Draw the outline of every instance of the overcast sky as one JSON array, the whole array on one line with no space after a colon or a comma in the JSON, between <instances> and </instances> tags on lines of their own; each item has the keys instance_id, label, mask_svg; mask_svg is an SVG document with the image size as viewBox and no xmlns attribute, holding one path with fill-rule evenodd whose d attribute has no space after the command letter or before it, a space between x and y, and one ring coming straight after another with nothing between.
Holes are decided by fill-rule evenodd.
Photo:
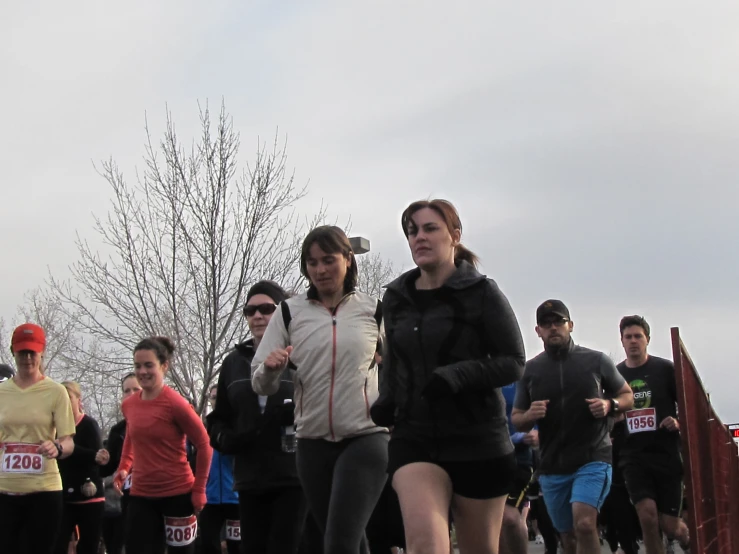
<instances>
[{"instance_id":1,"label":"overcast sky","mask_svg":"<svg viewBox=\"0 0 739 554\"><path fill-rule=\"evenodd\" d=\"M644 314L653 326L652 353L670 358L669 328L677 325L726 424L739 420L734 390L739 384L735 351L739 305L739 262L737 255L739 188L739 3L658 1L612 5L588 2L529 3L412 1L210 2L160 0L156 2L4 2L0 20L3 124L0 130L0 227L3 261L0 315L10 321L25 292L43 283L49 270L61 278L76 258L75 233L94 241L92 214L106 214L110 189L91 164L112 155L130 178L142 163L145 112L156 135L162 131L167 104L183 138L190 138L198 125L197 102L225 103L241 136L243 161L251 159L259 137L270 139L277 128L288 136L290 161L301 184L309 181L310 195L299 206L308 215L324 200L334 218L353 221L353 231L371 239L373 248L406 269L412 263L397 220L408 202L437 195L455 202L463 219L465 243L481 256L485 273L496 279L516 309L530 356L541 350L533 328L535 306L548 297L562 298L570 307L579 343L621 355L617 323L627 313Z\"/></svg>"}]
</instances>

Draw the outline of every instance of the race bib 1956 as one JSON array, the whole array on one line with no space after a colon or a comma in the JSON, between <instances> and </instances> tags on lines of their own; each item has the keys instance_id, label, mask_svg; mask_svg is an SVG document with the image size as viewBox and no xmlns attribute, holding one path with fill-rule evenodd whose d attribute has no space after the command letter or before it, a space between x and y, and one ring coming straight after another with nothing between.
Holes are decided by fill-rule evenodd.
<instances>
[{"instance_id":1,"label":"race bib 1956","mask_svg":"<svg viewBox=\"0 0 739 554\"><path fill-rule=\"evenodd\" d=\"M628 430L630 434L657 430L656 412L656 408L646 408L642 409L631 410L626 413L626 419L628 427Z\"/></svg>"},{"instance_id":2,"label":"race bib 1956","mask_svg":"<svg viewBox=\"0 0 739 554\"><path fill-rule=\"evenodd\" d=\"M233 541L241 541L240 526L240 520L226 520L226 539Z\"/></svg>"},{"instance_id":3,"label":"race bib 1956","mask_svg":"<svg viewBox=\"0 0 739 554\"><path fill-rule=\"evenodd\" d=\"M165 517L165 522L166 544L172 547L186 546L194 542L197 535L197 519L195 515L179 518L171 517Z\"/></svg>"},{"instance_id":4,"label":"race bib 1956","mask_svg":"<svg viewBox=\"0 0 739 554\"><path fill-rule=\"evenodd\" d=\"M1 468L3 472L12 473L35 474L39 474L43 473L44 467L43 455L37 453L38 445L34 444L14 443L5 443Z\"/></svg>"}]
</instances>

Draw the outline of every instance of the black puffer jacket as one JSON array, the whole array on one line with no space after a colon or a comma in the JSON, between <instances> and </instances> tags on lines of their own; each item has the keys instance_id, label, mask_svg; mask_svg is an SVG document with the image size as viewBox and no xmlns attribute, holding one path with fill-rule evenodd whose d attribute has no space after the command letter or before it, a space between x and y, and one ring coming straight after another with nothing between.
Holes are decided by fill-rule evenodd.
<instances>
[{"instance_id":1,"label":"black puffer jacket","mask_svg":"<svg viewBox=\"0 0 739 554\"><path fill-rule=\"evenodd\" d=\"M456 271L441 288L434 291L415 291L415 282L420 276L420 269L410 270L389 285L383 300L383 312L386 336L379 398L372 410L373 419L380 425L395 425L392 437L427 441L438 460L491 458L512 452L505 411L505 404L500 388L521 378L525 360L524 346L516 318L507 300L494 281L488 279L466 262L461 262Z\"/></svg>"},{"instance_id":2,"label":"black puffer jacket","mask_svg":"<svg viewBox=\"0 0 739 554\"><path fill-rule=\"evenodd\" d=\"M258 396L251 386L251 364L255 351L252 339L235 346L233 351L226 357L221 368L217 389L216 408L207 417L206 425L211 439L211 446L222 453L235 455L234 472L234 488L238 491L259 491L288 486L299 486L295 462L295 454L281 452L281 427L293 423L293 405L284 406L284 400L293 400L293 382L286 373L281 380L278 392L266 398L265 411L261 413Z\"/></svg>"}]
</instances>

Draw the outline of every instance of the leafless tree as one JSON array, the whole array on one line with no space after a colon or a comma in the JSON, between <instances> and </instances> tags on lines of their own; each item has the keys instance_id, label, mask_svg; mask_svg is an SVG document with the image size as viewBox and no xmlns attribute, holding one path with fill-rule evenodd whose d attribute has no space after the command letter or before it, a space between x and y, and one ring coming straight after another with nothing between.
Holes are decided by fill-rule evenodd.
<instances>
[{"instance_id":1,"label":"leafless tree","mask_svg":"<svg viewBox=\"0 0 739 554\"><path fill-rule=\"evenodd\" d=\"M373 252L357 257L357 261L359 273L359 278L357 288L363 292L377 298L381 298L384 293L383 287L399 276L399 272L390 260L383 258L379 253Z\"/></svg>"},{"instance_id":2,"label":"leafless tree","mask_svg":"<svg viewBox=\"0 0 739 554\"><path fill-rule=\"evenodd\" d=\"M222 358L228 348L246 334L241 311L249 284L266 277L286 284L297 283L299 245L306 228L325 218L324 209L311 221L300 220L293 209L295 202L305 195L306 187L296 187L293 173L288 170L285 144L276 138L270 146L258 140L255 160L242 171L238 171L239 135L223 105L214 122L207 106L200 109L201 135L187 150L177 134L172 116L168 111L162 139L156 144L146 123L145 168L132 184L111 158L96 169L113 190L112 205L106 218L96 218L95 230L107 248L105 253L98 252L83 237L77 240L80 258L71 268L73 281L65 282L51 278L51 285L68 314L74 314L82 331L105 347L96 353L86 349L88 356L100 356L104 365L118 366L118 374L131 365L131 353L135 344L145 336L164 335L172 338L178 347L168 375L173 386L202 410L208 386L214 381Z\"/></svg>"}]
</instances>

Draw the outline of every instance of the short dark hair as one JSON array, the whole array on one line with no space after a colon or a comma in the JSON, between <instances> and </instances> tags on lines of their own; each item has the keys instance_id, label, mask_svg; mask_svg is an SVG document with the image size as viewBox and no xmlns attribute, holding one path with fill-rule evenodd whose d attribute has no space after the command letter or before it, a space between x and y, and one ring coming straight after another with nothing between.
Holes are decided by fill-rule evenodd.
<instances>
[{"instance_id":1,"label":"short dark hair","mask_svg":"<svg viewBox=\"0 0 739 554\"><path fill-rule=\"evenodd\" d=\"M310 281L307 269L307 260L310 255L310 250L313 244L317 244L323 251L329 254L341 253L346 258L351 260L351 264L347 271L344 283L344 294L355 291L358 280L358 266L349 239L342 229L336 226L325 225L316 228L309 232L302 244L300 264L301 273L305 278L309 280L309 291L312 290L315 294L315 287Z\"/></svg>"},{"instance_id":2,"label":"short dark hair","mask_svg":"<svg viewBox=\"0 0 739 554\"><path fill-rule=\"evenodd\" d=\"M644 317L637 315L630 315L622 318L619 325L620 333L621 337L623 337L623 333L626 328L632 326L638 326L642 328L644 332L647 339L651 338L650 337L650 327L648 323Z\"/></svg>"},{"instance_id":3,"label":"short dark hair","mask_svg":"<svg viewBox=\"0 0 739 554\"><path fill-rule=\"evenodd\" d=\"M161 364L169 362L175 350L174 343L168 337L158 336L152 336L142 340L134 347L134 353L140 350L152 350Z\"/></svg>"}]
</instances>

